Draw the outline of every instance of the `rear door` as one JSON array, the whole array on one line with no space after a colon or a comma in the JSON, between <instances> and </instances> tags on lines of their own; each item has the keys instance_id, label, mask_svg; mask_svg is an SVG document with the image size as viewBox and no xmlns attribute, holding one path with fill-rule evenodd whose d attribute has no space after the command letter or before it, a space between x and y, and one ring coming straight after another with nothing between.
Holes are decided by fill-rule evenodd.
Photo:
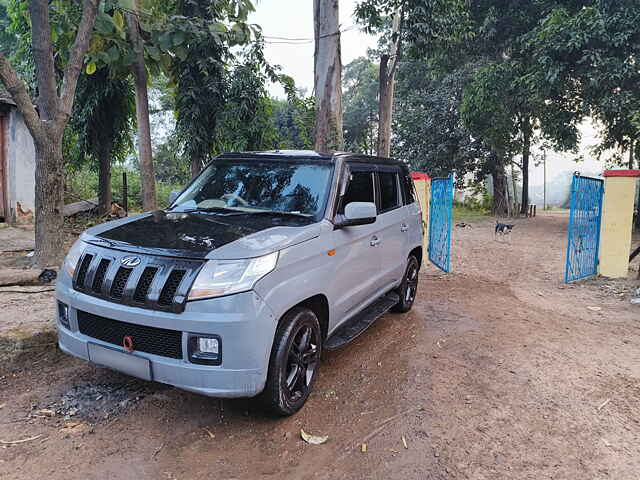
<instances>
[{"instance_id":1,"label":"rear door","mask_svg":"<svg viewBox=\"0 0 640 480\"><path fill-rule=\"evenodd\" d=\"M332 297L337 311L341 313L341 322L358 311L370 301L375 299L380 282L380 264L378 242L379 220L372 224L341 228L333 231L332 236L332 243L335 250L334 258L337 268L334 281L328 286L328 290L332 292ZM338 206L336 217L339 219L344 212L345 205L351 202L375 202L375 181L374 166L359 164L350 165L351 170L350 179L343 197Z\"/></svg>"},{"instance_id":2,"label":"rear door","mask_svg":"<svg viewBox=\"0 0 640 480\"><path fill-rule=\"evenodd\" d=\"M378 166L377 183L379 192L378 201L378 220L380 224L379 237L380 243L378 252L381 271L379 287L384 290L392 289L400 280L404 271L407 257L406 248L406 234L408 227L405 221L405 216L399 182L399 168L394 166Z\"/></svg>"}]
</instances>

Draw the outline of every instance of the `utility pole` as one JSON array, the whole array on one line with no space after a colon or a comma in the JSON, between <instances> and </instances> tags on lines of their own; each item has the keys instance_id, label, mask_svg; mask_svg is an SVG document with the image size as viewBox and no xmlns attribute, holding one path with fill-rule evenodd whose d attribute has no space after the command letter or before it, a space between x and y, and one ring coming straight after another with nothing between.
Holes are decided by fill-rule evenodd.
<instances>
[{"instance_id":1,"label":"utility pole","mask_svg":"<svg viewBox=\"0 0 640 480\"><path fill-rule=\"evenodd\" d=\"M330 152L344 149L342 110L342 71L340 41L339 12L338 0L314 0L314 33L315 41L314 64L315 115L315 147L316 151Z\"/></svg>"}]
</instances>

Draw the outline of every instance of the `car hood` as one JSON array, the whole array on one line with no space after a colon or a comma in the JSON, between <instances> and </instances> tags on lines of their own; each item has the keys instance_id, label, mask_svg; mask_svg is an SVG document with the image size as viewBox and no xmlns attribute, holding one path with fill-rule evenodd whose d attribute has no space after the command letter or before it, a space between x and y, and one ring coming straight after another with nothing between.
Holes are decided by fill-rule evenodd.
<instances>
[{"instance_id":1,"label":"car hood","mask_svg":"<svg viewBox=\"0 0 640 480\"><path fill-rule=\"evenodd\" d=\"M249 258L263 255L306 241L319 235L321 225L305 218L290 217L285 218L262 215L248 216L229 216L204 213L187 213L156 211L106 223L90 228L83 234L82 239L92 244L127 252L189 258L224 259Z\"/></svg>"}]
</instances>

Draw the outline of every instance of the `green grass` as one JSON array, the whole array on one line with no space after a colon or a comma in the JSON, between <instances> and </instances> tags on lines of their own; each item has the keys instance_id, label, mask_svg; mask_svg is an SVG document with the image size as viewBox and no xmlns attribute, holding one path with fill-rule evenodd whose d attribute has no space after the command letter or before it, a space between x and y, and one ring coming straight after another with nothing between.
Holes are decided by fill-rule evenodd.
<instances>
[{"instance_id":1,"label":"green grass","mask_svg":"<svg viewBox=\"0 0 640 480\"><path fill-rule=\"evenodd\" d=\"M485 219L489 218L489 212L483 209L471 208L468 206L461 204L454 204L453 209L453 219L454 223L459 221L468 222L481 221Z\"/></svg>"}]
</instances>

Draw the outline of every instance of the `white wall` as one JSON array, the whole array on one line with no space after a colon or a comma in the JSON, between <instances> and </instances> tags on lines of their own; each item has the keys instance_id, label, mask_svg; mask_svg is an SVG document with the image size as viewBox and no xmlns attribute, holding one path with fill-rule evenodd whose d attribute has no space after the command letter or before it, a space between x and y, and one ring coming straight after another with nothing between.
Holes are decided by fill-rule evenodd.
<instances>
[{"instance_id":1,"label":"white wall","mask_svg":"<svg viewBox=\"0 0 640 480\"><path fill-rule=\"evenodd\" d=\"M22 116L16 109L12 109L9 116L9 120L7 140L7 182L8 200L11 220L14 221L16 217L16 202L20 202L23 209L35 212L35 149L31 135L25 124Z\"/></svg>"}]
</instances>

